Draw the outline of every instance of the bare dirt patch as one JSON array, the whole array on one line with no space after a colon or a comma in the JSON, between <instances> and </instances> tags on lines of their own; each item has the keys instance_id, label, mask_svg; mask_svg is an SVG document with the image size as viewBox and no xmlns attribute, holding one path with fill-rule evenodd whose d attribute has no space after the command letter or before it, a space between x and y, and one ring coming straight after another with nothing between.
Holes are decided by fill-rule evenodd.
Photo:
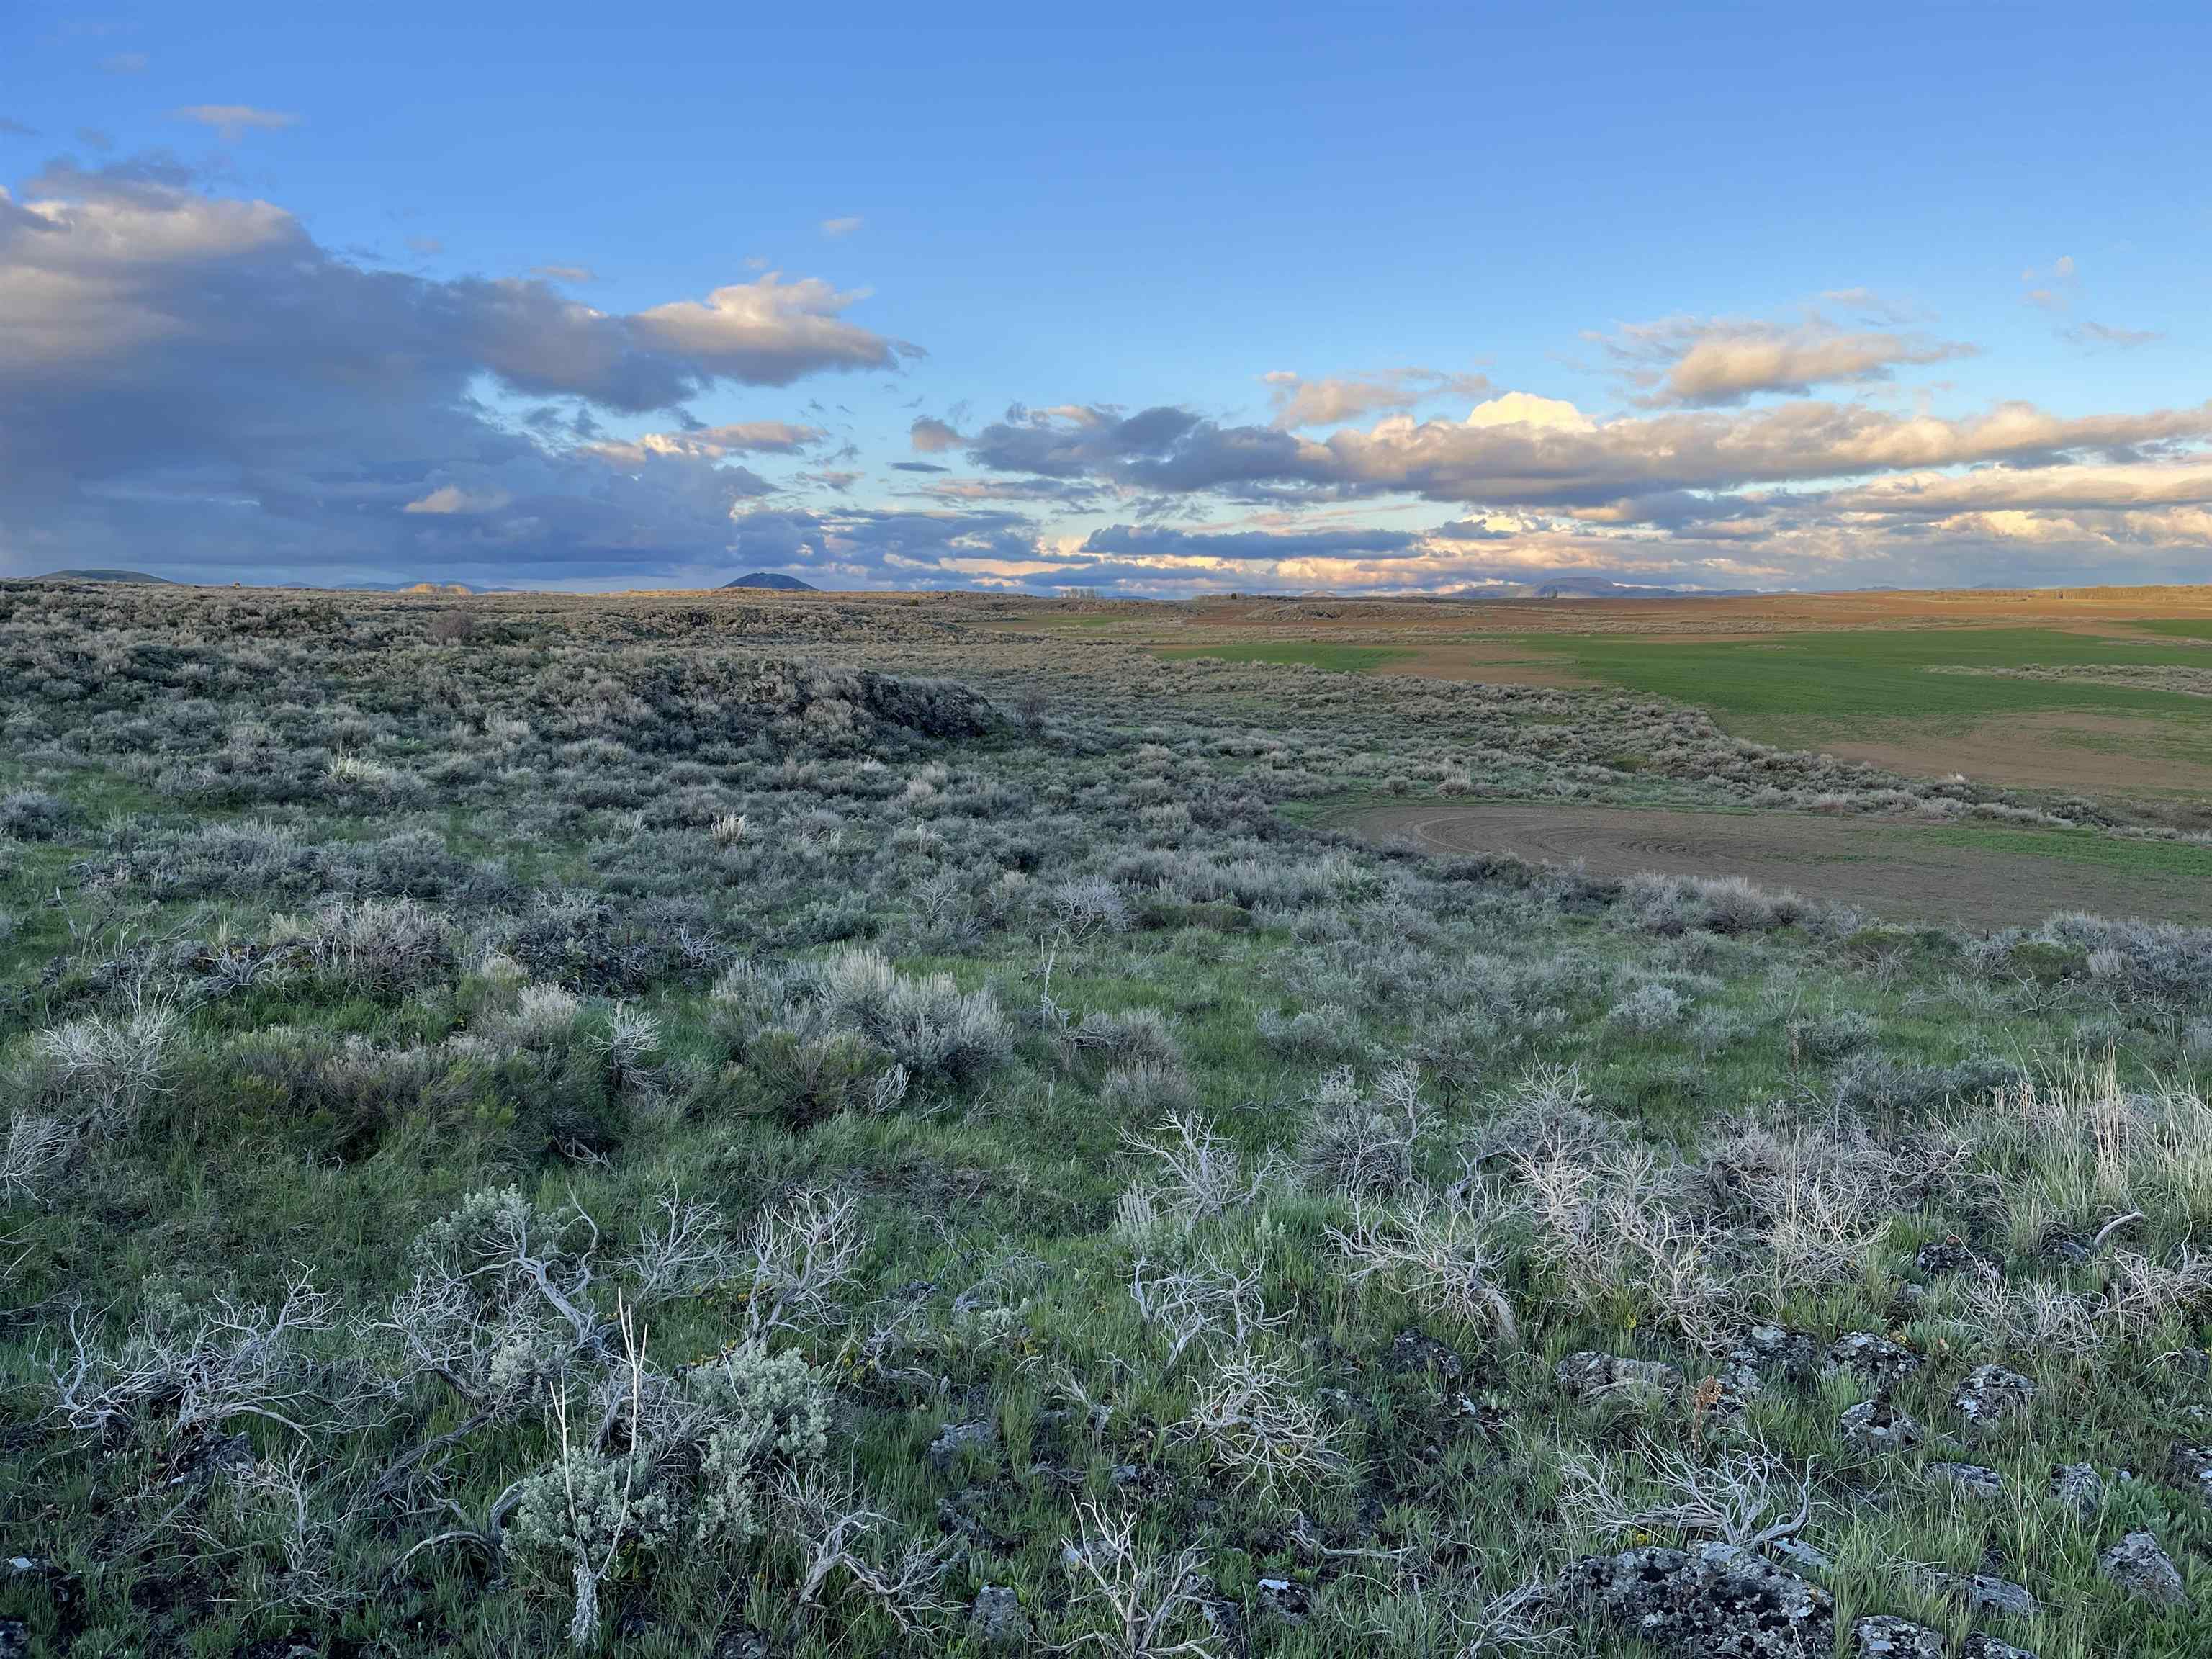
<instances>
[{"instance_id":1,"label":"bare dirt patch","mask_svg":"<svg viewBox=\"0 0 2212 1659\"><path fill-rule=\"evenodd\" d=\"M1911 776L1940 777L1956 773L1985 783L2085 793L2212 793L2212 764L2161 751L2165 724L2147 717L2069 712L1999 716L1960 732L1929 731L1823 744L1826 752Z\"/></svg>"},{"instance_id":2,"label":"bare dirt patch","mask_svg":"<svg viewBox=\"0 0 2212 1659\"><path fill-rule=\"evenodd\" d=\"M2054 911L2074 909L2191 922L2212 921L2212 884L2203 875L2165 869L2110 867L2058 855L1960 844L1935 826L1905 822L1526 803L1424 803L1354 809L1327 819L1330 825L1382 842L1406 839L1441 854L1509 854L1533 862L1583 865L1592 874L1619 878L1644 872L1700 876L1741 875L1763 885L1791 888L1807 896L1847 902L1893 919L1950 922L1982 929L2037 923Z\"/></svg>"}]
</instances>

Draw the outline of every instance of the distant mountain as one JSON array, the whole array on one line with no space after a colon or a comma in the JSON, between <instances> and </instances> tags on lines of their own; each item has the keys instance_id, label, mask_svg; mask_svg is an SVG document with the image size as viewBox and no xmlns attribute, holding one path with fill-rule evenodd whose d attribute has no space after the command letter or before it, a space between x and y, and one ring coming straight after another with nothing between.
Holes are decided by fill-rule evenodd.
<instances>
[{"instance_id":1,"label":"distant mountain","mask_svg":"<svg viewBox=\"0 0 2212 1659\"><path fill-rule=\"evenodd\" d=\"M104 568L57 570L34 579L43 580L67 580L161 585L176 585L170 580L139 571Z\"/></svg>"},{"instance_id":2,"label":"distant mountain","mask_svg":"<svg viewBox=\"0 0 2212 1659\"><path fill-rule=\"evenodd\" d=\"M724 588L751 588L789 592L820 592L815 586L785 574L764 572L753 572L724 584Z\"/></svg>"}]
</instances>

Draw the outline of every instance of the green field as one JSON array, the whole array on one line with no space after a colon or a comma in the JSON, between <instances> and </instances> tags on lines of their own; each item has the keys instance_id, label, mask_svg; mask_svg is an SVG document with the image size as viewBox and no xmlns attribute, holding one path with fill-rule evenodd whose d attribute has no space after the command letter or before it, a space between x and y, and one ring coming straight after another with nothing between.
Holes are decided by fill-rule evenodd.
<instances>
[{"instance_id":1,"label":"green field","mask_svg":"<svg viewBox=\"0 0 2212 1659\"><path fill-rule=\"evenodd\" d=\"M2203 654L2192 647L2124 642L2047 629L1972 629L1827 632L1782 635L1755 641L1656 642L1603 635L1516 636L1515 642L1566 657L1580 672L1645 694L1705 706L1732 729L1777 741L1808 738L1855 726L1897 723L1963 729L1993 717L2057 710L2125 714L2143 714L2203 727L2208 712L2203 699L2161 690L2067 681L2022 679L1940 670L2119 665L2203 666Z\"/></svg>"}]
</instances>

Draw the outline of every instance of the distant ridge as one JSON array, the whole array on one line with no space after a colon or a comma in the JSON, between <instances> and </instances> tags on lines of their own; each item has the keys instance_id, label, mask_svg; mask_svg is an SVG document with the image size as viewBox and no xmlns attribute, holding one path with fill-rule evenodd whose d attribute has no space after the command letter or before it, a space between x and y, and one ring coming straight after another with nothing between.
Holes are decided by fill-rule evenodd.
<instances>
[{"instance_id":1,"label":"distant ridge","mask_svg":"<svg viewBox=\"0 0 2212 1659\"><path fill-rule=\"evenodd\" d=\"M115 568L92 568L56 570L33 579L40 580L70 580L160 585L176 585L169 579L139 571Z\"/></svg>"},{"instance_id":2,"label":"distant ridge","mask_svg":"<svg viewBox=\"0 0 2212 1659\"><path fill-rule=\"evenodd\" d=\"M752 572L724 584L724 588L750 588L791 592L820 592L815 586L799 579L785 574L765 572Z\"/></svg>"}]
</instances>

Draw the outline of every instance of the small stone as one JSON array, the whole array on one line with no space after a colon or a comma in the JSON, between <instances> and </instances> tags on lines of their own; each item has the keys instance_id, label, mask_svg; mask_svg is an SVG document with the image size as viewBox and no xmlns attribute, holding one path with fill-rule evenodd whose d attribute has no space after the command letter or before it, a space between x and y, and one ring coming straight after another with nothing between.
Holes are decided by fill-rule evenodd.
<instances>
[{"instance_id":1,"label":"small stone","mask_svg":"<svg viewBox=\"0 0 2212 1659\"><path fill-rule=\"evenodd\" d=\"M1989 1612L2021 1619L2033 1618L2039 1611L2039 1604L2033 1594L2024 1586L1992 1575L1976 1573L1953 1580L1953 1587L1962 1591L1970 1610Z\"/></svg>"},{"instance_id":2,"label":"small stone","mask_svg":"<svg viewBox=\"0 0 2212 1659\"><path fill-rule=\"evenodd\" d=\"M2182 1490L2192 1492L2207 1502L2212 1502L2212 1448L2177 1443L2169 1452L2167 1471L2170 1482Z\"/></svg>"},{"instance_id":3,"label":"small stone","mask_svg":"<svg viewBox=\"0 0 2212 1659\"><path fill-rule=\"evenodd\" d=\"M2033 1380L1996 1364L1986 1364L1974 1368L1962 1384L1954 1400L1958 1409L1969 1421L1979 1425L1997 1422L2024 1415L2040 1390Z\"/></svg>"},{"instance_id":4,"label":"small stone","mask_svg":"<svg viewBox=\"0 0 2212 1659\"><path fill-rule=\"evenodd\" d=\"M1852 1627L1852 1652L1863 1659L1948 1659L1949 1644L1943 1633L1893 1615L1877 1615L1856 1620Z\"/></svg>"},{"instance_id":5,"label":"small stone","mask_svg":"<svg viewBox=\"0 0 2212 1659\"><path fill-rule=\"evenodd\" d=\"M1950 1462L1929 1463L1923 1471L1924 1477L1931 1482L1950 1485L1977 1497L1993 1498L2002 1495L2002 1481L1997 1471L1984 1466Z\"/></svg>"},{"instance_id":6,"label":"small stone","mask_svg":"<svg viewBox=\"0 0 2212 1659\"><path fill-rule=\"evenodd\" d=\"M1262 1612L1290 1626L1301 1626L1307 1622L1311 1612L1310 1596L1304 1586L1291 1580L1264 1577L1256 1583L1257 1598Z\"/></svg>"},{"instance_id":7,"label":"small stone","mask_svg":"<svg viewBox=\"0 0 2212 1659\"><path fill-rule=\"evenodd\" d=\"M940 1468L950 1465L963 1453L971 1450L984 1452L995 1451L1000 1442L996 1423L988 1418L947 1425L927 1449L931 1462Z\"/></svg>"},{"instance_id":8,"label":"small stone","mask_svg":"<svg viewBox=\"0 0 2212 1659\"><path fill-rule=\"evenodd\" d=\"M2121 1543L2106 1549L2099 1559L2102 1574L2132 1596L2166 1607L2179 1607L2186 1600L2180 1572L2152 1533L2141 1531L2128 1534Z\"/></svg>"},{"instance_id":9,"label":"small stone","mask_svg":"<svg viewBox=\"0 0 2212 1659\"><path fill-rule=\"evenodd\" d=\"M1459 1354L1445 1344L1415 1329L1409 1328L1398 1333L1393 1342L1390 1363L1392 1370L1401 1372L1431 1371L1445 1382L1457 1382L1464 1376L1464 1364Z\"/></svg>"},{"instance_id":10,"label":"small stone","mask_svg":"<svg viewBox=\"0 0 2212 1659\"><path fill-rule=\"evenodd\" d=\"M1964 1271L1978 1267L1979 1257L1954 1234L1940 1241L1933 1241L1920 1247L1915 1255L1915 1267L1923 1276L1935 1277Z\"/></svg>"},{"instance_id":11,"label":"small stone","mask_svg":"<svg viewBox=\"0 0 2212 1659\"><path fill-rule=\"evenodd\" d=\"M2103 1505L2105 1485L2094 1467L2087 1463L2060 1467L2053 1472L2050 1492L2054 1500L2083 1521L2093 1520Z\"/></svg>"},{"instance_id":12,"label":"small stone","mask_svg":"<svg viewBox=\"0 0 2212 1659\"><path fill-rule=\"evenodd\" d=\"M1921 1367L1922 1357L1905 1346L1873 1333L1859 1332L1839 1338L1830 1348L1827 1364L1829 1371L1847 1371L1873 1384L1883 1395Z\"/></svg>"},{"instance_id":13,"label":"small stone","mask_svg":"<svg viewBox=\"0 0 2212 1659\"><path fill-rule=\"evenodd\" d=\"M1961 1659L2038 1659L2037 1656L2031 1651L2008 1644L1983 1632L1973 1632L1967 1637L1961 1650Z\"/></svg>"},{"instance_id":14,"label":"small stone","mask_svg":"<svg viewBox=\"0 0 2212 1659\"><path fill-rule=\"evenodd\" d=\"M0 1659L27 1659L31 1651L28 1628L22 1620L0 1620Z\"/></svg>"},{"instance_id":15,"label":"small stone","mask_svg":"<svg viewBox=\"0 0 2212 1659\"><path fill-rule=\"evenodd\" d=\"M1923 1433L1915 1419L1880 1400L1860 1403L1845 1411L1839 1420L1839 1432L1847 1443L1863 1449L1888 1451L1903 1450L1918 1443Z\"/></svg>"},{"instance_id":16,"label":"small stone","mask_svg":"<svg viewBox=\"0 0 2212 1659\"><path fill-rule=\"evenodd\" d=\"M1811 1337L1771 1323L1751 1326L1729 1354L1724 1380L1736 1382L1747 1391L1778 1379L1802 1384L1813 1381L1819 1353Z\"/></svg>"},{"instance_id":17,"label":"small stone","mask_svg":"<svg viewBox=\"0 0 2212 1659\"><path fill-rule=\"evenodd\" d=\"M968 1618L971 1635L986 1648L1002 1649L1026 1645L1033 1632L1030 1618L1020 1606L1016 1591L1010 1587L985 1585L977 1591Z\"/></svg>"},{"instance_id":18,"label":"small stone","mask_svg":"<svg viewBox=\"0 0 2212 1659\"><path fill-rule=\"evenodd\" d=\"M1682 1374L1676 1367L1667 1364L1586 1351L1571 1355L1555 1369L1559 1382L1571 1395L1581 1399L1613 1390L1672 1393L1681 1386Z\"/></svg>"},{"instance_id":19,"label":"small stone","mask_svg":"<svg viewBox=\"0 0 2212 1659\"><path fill-rule=\"evenodd\" d=\"M1111 1471L1110 1479L1115 1486L1124 1486L1136 1484L1142 1480L1142 1472L1139 1467L1134 1464L1116 1465Z\"/></svg>"}]
</instances>

